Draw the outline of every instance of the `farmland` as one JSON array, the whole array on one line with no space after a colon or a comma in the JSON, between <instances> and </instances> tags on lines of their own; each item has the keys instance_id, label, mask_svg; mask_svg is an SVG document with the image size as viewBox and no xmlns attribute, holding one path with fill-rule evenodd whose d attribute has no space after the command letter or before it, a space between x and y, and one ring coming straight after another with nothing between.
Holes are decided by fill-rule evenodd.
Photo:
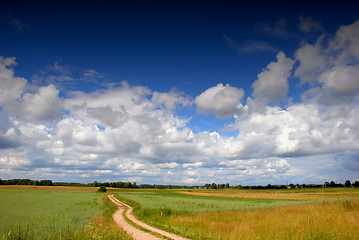
<instances>
[{"instance_id":1,"label":"farmland","mask_svg":"<svg viewBox=\"0 0 359 240\"><path fill-rule=\"evenodd\" d=\"M263 190L218 190L214 191L207 190L185 191L180 192L174 191L150 191L138 190L117 192L117 196L135 207L134 213L136 217L152 225L181 235L193 239L319 239L358 239L357 222L359 215L359 193L357 189L319 189Z\"/></svg>"},{"instance_id":2,"label":"farmland","mask_svg":"<svg viewBox=\"0 0 359 240\"><path fill-rule=\"evenodd\" d=\"M357 230L357 219L359 219L359 188L353 188L257 190L236 190L232 189L220 190L162 190L118 189L107 189L121 200L126 202L134 208L133 214L139 219L153 226L194 240L205 239L223 239L227 240L244 239L359 239L359 234ZM0 239L119 239L126 240L131 238L112 221L112 215L117 207L108 200L106 194L94 192L98 188L80 187L14 186L0 186Z\"/></svg>"},{"instance_id":3,"label":"farmland","mask_svg":"<svg viewBox=\"0 0 359 240\"><path fill-rule=\"evenodd\" d=\"M103 193L97 193L90 188L43 187L17 186L5 186L0 188L0 210L1 214L0 223L0 239L7 239L90 239L94 236L111 236L104 239L129 239L124 232L119 231L116 226L112 225L112 214L116 208L110 203L103 200Z\"/></svg>"}]
</instances>

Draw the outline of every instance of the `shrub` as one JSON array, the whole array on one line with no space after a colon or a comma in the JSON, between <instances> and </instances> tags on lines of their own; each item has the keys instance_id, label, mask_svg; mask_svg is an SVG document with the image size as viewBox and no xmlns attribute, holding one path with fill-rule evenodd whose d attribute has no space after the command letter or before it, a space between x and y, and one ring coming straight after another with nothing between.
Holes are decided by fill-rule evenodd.
<instances>
[{"instance_id":1,"label":"shrub","mask_svg":"<svg viewBox=\"0 0 359 240\"><path fill-rule=\"evenodd\" d=\"M106 187L102 186L96 191L99 192L106 192L107 191Z\"/></svg>"}]
</instances>

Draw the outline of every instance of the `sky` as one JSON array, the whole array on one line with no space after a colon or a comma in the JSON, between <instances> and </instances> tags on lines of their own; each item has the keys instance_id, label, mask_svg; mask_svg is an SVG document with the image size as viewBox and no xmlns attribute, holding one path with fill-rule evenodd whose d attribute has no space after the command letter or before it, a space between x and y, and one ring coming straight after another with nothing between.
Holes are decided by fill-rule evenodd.
<instances>
[{"instance_id":1,"label":"sky","mask_svg":"<svg viewBox=\"0 0 359 240\"><path fill-rule=\"evenodd\" d=\"M321 183L325 180L339 182L359 180L359 18L357 1L305 1L286 3L282 1L216 1L212 0L174 1L30 1L6 0L1 2L0 19L0 179L27 178L35 180L50 179L56 182L115 182L120 181L153 184L198 185L208 183L223 183L249 185Z\"/></svg>"}]
</instances>

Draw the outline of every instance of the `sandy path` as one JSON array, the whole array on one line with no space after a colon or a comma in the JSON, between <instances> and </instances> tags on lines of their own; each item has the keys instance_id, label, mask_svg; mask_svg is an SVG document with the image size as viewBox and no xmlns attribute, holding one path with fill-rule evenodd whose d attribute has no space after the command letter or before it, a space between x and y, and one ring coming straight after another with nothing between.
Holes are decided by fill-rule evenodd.
<instances>
[{"instance_id":1,"label":"sandy path","mask_svg":"<svg viewBox=\"0 0 359 240\"><path fill-rule=\"evenodd\" d=\"M119 206L119 210L115 212L114 216L113 216L115 221L119 225L136 240L152 240L162 239L160 238L138 229L133 226L126 221L122 214L125 209L128 209L126 213L126 217L131 221L140 226L146 229L159 234L167 237L174 240L191 240L176 235L150 226L136 219L132 214L132 207L122 202L121 202L112 195L108 195L108 196L112 202Z\"/></svg>"}]
</instances>

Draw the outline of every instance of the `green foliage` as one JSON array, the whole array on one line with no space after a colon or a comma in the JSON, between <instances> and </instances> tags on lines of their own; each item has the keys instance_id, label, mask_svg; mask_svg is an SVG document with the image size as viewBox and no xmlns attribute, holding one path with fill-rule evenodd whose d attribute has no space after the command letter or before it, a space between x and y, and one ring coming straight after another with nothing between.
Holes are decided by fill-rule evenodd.
<instances>
[{"instance_id":1,"label":"green foliage","mask_svg":"<svg viewBox=\"0 0 359 240\"><path fill-rule=\"evenodd\" d=\"M102 186L96 191L99 192L106 192L107 191L106 187Z\"/></svg>"}]
</instances>

